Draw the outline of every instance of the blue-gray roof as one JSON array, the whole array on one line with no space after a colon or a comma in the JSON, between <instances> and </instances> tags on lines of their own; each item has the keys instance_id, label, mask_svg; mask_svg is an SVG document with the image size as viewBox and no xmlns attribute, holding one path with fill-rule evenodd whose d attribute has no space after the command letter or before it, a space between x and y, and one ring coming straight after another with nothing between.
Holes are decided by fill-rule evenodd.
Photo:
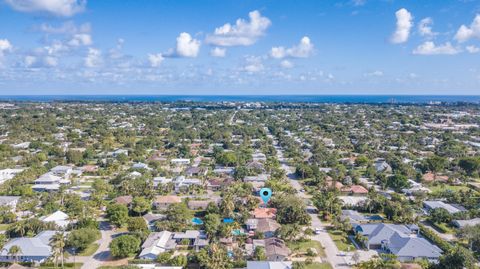
<instances>
[{"instance_id":1,"label":"blue-gray roof","mask_svg":"<svg viewBox=\"0 0 480 269\"><path fill-rule=\"evenodd\" d=\"M414 225L408 225L387 224L381 223L379 224L361 224L356 227L356 231L367 237L369 245L382 245L389 249L394 254L398 256L420 258L425 258L436 259L441 255L442 251L436 246L432 244L423 238L417 236L414 231L418 230L418 226Z\"/></svg>"},{"instance_id":2,"label":"blue-gray roof","mask_svg":"<svg viewBox=\"0 0 480 269\"><path fill-rule=\"evenodd\" d=\"M8 256L8 252L12 246L18 246L21 250L20 256L50 257L52 253L49 244L51 237L57 232L53 231L44 231L34 237L25 237L15 238L6 243L4 247L0 252L0 256Z\"/></svg>"}]
</instances>

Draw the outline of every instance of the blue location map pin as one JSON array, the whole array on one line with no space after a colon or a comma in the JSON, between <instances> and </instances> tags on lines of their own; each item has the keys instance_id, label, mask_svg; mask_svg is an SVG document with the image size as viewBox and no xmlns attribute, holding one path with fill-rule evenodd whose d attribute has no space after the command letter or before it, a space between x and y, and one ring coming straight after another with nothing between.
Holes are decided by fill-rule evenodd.
<instances>
[{"instance_id":1,"label":"blue location map pin","mask_svg":"<svg viewBox=\"0 0 480 269\"><path fill-rule=\"evenodd\" d=\"M270 199L272 195L272 190L269 188L262 188L260 191L260 195L265 204L267 204Z\"/></svg>"}]
</instances>

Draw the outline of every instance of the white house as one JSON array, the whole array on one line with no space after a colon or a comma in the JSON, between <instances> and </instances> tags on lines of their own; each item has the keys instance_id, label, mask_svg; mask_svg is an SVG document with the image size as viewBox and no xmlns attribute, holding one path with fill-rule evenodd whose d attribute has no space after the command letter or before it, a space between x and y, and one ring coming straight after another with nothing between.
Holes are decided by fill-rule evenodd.
<instances>
[{"instance_id":1,"label":"white house","mask_svg":"<svg viewBox=\"0 0 480 269\"><path fill-rule=\"evenodd\" d=\"M142 250L140 254L139 253L139 258L142 259L155 260L158 255L169 250L175 249L177 243L173 239L173 234L168 231L163 231L161 232L151 233L145 241L142 246Z\"/></svg>"},{"instance_id":2,"label":"white house","mask_svg":"<svg viewBox=\"0 0 480 269\"><path fill-rule=\"evenodd\" d=\"M70 184L70 180L66 179L65 179L50 172L44 174L34 181L34 185L32 187L33 190L38 191L57 191L59 190L61 185L65 185Z\"/></svg>"},{"instance_id":3,"label":"white house","mask_svg":"<svg viewBox=\"0 0 480 269\"><path fill-rule=\"evenodd\" d=\"M14 210L15 212L19 199L20 201L21 196L0 196L0 206L7 206L11 208L13 212Z\"/></svg>"},{"instance_id":4,"label":"white house","mask_svg":"<svg viewBox=\"0 0 480 269\"><path fill-rule=\"evenodd\" d=\"M116 150L110 154L114 157L118 157L118 156L123 154L127 156L128 156L128 150L124 149L118 149Z\"/></svg>"},{"instance_id":5,"label":"white house","mask_svg":"<svg viewBox=\"0 0 480 269\"><path fill-rule=\"evenodd\" d=\"M7 180L8 180L12 179L15 175L23 171L25 169L23 168L17 168L13 169L7 168L8 169L4 169L0 170L0 184L1 184Z\"/></svg>"},{"instance_id":6,"label":"white house","mask_svg":"<svg viewBox=\"0 0 480 269\"><path fill-rule=\"evenodd\" d=\"M59 210L50 215L46 216L40 218L41 221L46 223L49 222L53 222L58 226L64 228L65 228L72 222L69 220L69 216L63 212Z\"/></svg>"},{"instance_id":7,"label":"white house","mask_svg":"<svg viewBox=\"0 0 480 269\"><path fill-rule=\"evenodd\" d=\"M172 164L179 165L186 165L190 164L190 159L180 158L175 158L177 159L172 159L171 162Z\"/></svg>"},{"instance_id":8,"label":"white house","mask_svg":"<svg viewBox=\"0 0 480 269\"><path fill-rule=\"evenodd\" d=\"M59 165L54 167L50 170L50 173L56 176L62 177L65 178L69 178L73 171L73 168L70 166L63 166Z\"/></svg>"},{"instance_id":9,"label":"white house","mask_svg":"<svg viewBox=\"0 0 480 269\"><path fill-rule=\"evenodd\" d=\"M173 178L159 177L154 177L153 179L153 183L154 187L157 187L159 185L164 185L169 183L173 181Z\"/></svg>"},{"instance_id":10,"label":"white house","mask_svg":"<svg viewBox=\"0 0 480 269\"><path fill-rule=\"evenodd\" d=\"M202 185L202 181L200 179L194 178L186 178L183 176L179 176L175 179L174 184L175 182L175 191L177 192L181 190L182 189L188 188L190 186L200 186Z\"/></svg>"}]
</instances>

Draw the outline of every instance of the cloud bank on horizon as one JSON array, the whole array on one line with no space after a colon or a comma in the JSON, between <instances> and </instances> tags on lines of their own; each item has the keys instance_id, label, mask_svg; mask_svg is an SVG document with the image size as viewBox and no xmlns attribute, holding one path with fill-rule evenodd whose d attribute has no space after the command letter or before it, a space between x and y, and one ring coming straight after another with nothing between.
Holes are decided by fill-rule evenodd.
<instances>
[{"instance_id":1,"label":"cloud bank on horizon","mask_svg":"<svg viewBox=\"0 0 480 269\"><path fill-rule=\"evenodd\" d=\"M145 2L129 0L115 2L78 0L0 0L0 61L0 94L27 94L110 93L129 94L309 94L479 94L480 78L480 5L474 1L449 0L445 1L396 1L340 0L334 3L307 1L300 4L292 0L274 2L246 0L240 8L235 0L207 4L203 1Z\"/></svg>"}]
</instances>

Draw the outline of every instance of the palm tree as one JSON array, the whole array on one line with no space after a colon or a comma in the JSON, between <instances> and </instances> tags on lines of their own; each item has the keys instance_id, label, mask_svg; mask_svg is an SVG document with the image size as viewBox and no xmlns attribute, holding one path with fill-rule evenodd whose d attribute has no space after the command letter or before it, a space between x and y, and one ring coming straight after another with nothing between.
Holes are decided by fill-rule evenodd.
<instances>
[{"instance_id":1,"label":"palm tree","mask_svg":"<svg viewBox=\"0 0 480 269\"><path fill-rule=\"evenodd\" d=\"M224 197L220 206L222 213L224 217L231 217L235 208L235 204L233 200L233 198L230 194L226 194Z\"/></svg>"},{"instance_id":2,"label":"palm tree","mask_svg":"<svg viewBox=\"0 0 480 269\"><path fill-rule=\"evenodd\" d=\"M57 267L59 256L61 259L61 267L64 268L64 255L65 241L65 237L64 232L58 232L54 234L50 240L50 246L52 246L55 263L55 267Z\"/></svg>"},{"instance_id":3,"label":"palm tree","mask_svg":"<svg viewBox=\"0 0 480 269\"><path fill-rule=\"evenodd\" d=\"M19 246L15 245L13 245L13 247L12 245L8 251L8 255L12 257L14 260L14 262L17 262L18 256L18 254L21 254L22 252L21 248Z\"/></svg>"}]
</instances>

